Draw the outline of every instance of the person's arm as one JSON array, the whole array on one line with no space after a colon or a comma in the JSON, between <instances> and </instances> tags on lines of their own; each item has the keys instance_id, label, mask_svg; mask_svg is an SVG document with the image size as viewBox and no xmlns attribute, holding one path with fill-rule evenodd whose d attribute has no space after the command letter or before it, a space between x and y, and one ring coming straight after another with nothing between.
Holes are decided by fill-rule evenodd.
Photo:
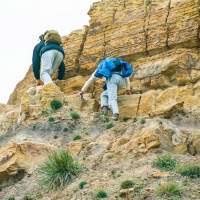
<instances>
[{"instance_id":1,"label":"person's arm","mask_svg":"<svg viewBox=\"0 0 200 200\"><path fill-rule=\"evenodd\" d=\"M37 51L37 47L35 47L33 51L32 60L32 67L34 75L34 76L38 81L40 78L40 56Z\"/></svg>"},{"instance_id":2,"label":"person's arm","mask_svg":"<svg viewBox=\"0 0 200 200\"><path fill-rule=\"evenodd\" d=\"M45 45L44 44L42 41L40 42L35 46L33 50L32 61L32 67L37 86L40 85L44 84L43 83L40 79L40 67L41 57L40 52L41 48Z\"/></svg>"},{"instance_id":3,"label":"person's arm","mask_svg":"<svg viewBox=\"0 0 200 200\"><path fill-rule=\"evenodd\" d=\"M130 86L130 81L129 77L126 77L125 80L126 89L126 93L127 95L131 95Z\"/></svg>"},{"instance_id":4,"label":"person's arm","mask_svg":"<svg viewBox=\"0 0 200 200\"><path fill-rule=\"evenodd\" d=\"M77 95L81 97L82 97L84 92L86 92L89 87L89 86L98 78L94 76L95 72L91 75L91 76L86 82L82 88L79 94Z\"/></svg>"},{"instance_id":5,"label":"person's arm","mask_svg":"<svg viewBox=\"0 0 200 200\"><path fill-rule=\"evenodd\" d=\"M57 79L60 80L62 80L65 74L66 67L65 66L64 62L62 61L58 69L58 75Z\"/></svg>"}]
</instances>

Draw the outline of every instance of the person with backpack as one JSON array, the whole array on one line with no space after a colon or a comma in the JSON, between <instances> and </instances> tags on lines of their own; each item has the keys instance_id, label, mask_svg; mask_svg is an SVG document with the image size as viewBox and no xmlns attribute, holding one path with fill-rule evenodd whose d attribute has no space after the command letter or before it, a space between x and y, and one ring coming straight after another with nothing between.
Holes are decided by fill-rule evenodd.
<instances>
[{"instance_id":1,"label":"person with backpack","mask_svg":"<svg viewBox=\"0 0 200 200\"><path fill-rule=\"evenodd\" d=\"M40 53L42 46L43 48L45 44L44 43L44 36L43 34L39 36L39 40L40 40L38 44L37 42L37 46L36 44L33 50L32 59L32 67L35 79L37 80L37 86L40 85L42 85L42 82L40 78L40 69L41 57Z\"/></svg>"},{"instance_id":2,"label":"person with backpack","mask_svg":"<svg viewBox=\"0 0 200 200\"><path fill-rule=\"evenodd\" d=\"M131 94L130 87L130 81L129 77L132 73L133 72L133 68L131 65L121 58L104 58L99 64L96 70L95 71L84 85L81 90L78 96L83 97L84 92L87 91L88 87L98 78L106 77L106 86L105 84L103 85L104 91L102 92L100 100L101 100L101 105L102 113L105 115L109 114L108 113L108 108L109 106L113 114L111 118L113 120L117 121L119 116L119 112L117 100L117 91L123 87L123 86L125 82L126 88L126 94L129 95Z\"/></svg>"},{"instance_id":3,"label":"person with backpack","mask_svg":"<svg viewBox=\"0 0 200 200\"><path fill-rule=\"evenodd\" d=\"M37 81L37 85L42 85L42 81L46 86L46 84L51 83L53 82L51 76L56 69L58 69L58 75L57 80L62 80L65 74L65 66L63 60L65 54L63 49L61 45L61 38L57 31L51 30L53 31L47 31L41 36L41 40L35 47L33 51L32 63L34 75Z\"/></svg>"}]
</instances>

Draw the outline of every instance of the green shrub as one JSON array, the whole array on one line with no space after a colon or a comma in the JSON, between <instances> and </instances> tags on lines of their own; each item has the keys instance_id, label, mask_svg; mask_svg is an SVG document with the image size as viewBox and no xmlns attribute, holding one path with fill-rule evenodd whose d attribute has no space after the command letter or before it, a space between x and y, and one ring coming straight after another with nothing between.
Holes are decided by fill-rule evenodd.
<instances>
[{"instance_id":1,"label":"green shrub","mask_svg":"<svg viewBox=\"0 0 200 200\"><path fill-rule=\"evenodd\" d=\"M64 128L63 131L66 132L68 131L68 128Z\"/></svg>"},{"instance_id":2,"label":"green shrub","mask_svg":"<svg viewBox=\"0 0 200 200\"><path fill-rule=\"evenodd\" d=\"M122 182L120 186L121 189L130 188L134 186L134 182L130 180L126 180Z\"/></svg>"},{"instance_id":3,"label":"green shrub","mask_svg":"<svg viewBox=\"0 0 200 200\"><path fill-rule=\"evenodd\" d=\"M108 153L106 156L107 159L110 159L114 157L115 156L111 153Z\"/></svg>"},{"instance_id":4,"label":"green shrub","mask_svg":"<svg viewBox=\"0 0 200 200\"><path fill-rule=\"evenodd\" d=\"M132 118L129 117L124 117L123 120L125 122L129 120L130 119Z\"/></svg>"},{"instance_id":5,"label":"green shrub","mask_svg":"<svg viewBox=\"0 0 200 200\"><path fill-rule=\"evenodd\" d=\"M43 116L44 115L47 116L53 113L53 110L50 108L46 109L44 107L41 112Z\"/></svg>"},{"instance_id":6,"label":"green shrub","mask_svg":"<svg viewBox=\"0 0 200 200\"><path fill-rule=\"evenodd\" d=\"M111 122L106 125L106 129L110 129L110 128L114 127L114 124Z\"/></svg>"},{"instance_id":7,"label":"green shrub","mask_svg":"<svg viewBox=\"0 0 200 200\"><path fill-rule=\"evenodd\" d=\"M99 117L100 121L105 122L103 123L108 122L110 121L110 118L107 116L104 115L100 116Z\"/></svg>"},{"instance_id":8,"label":"green shrub","mask_svg":"<svg viewBox=\"0 0 200 200\"><path fill-rule=\"evenodd\" d=\"M89 132L87 131L86 130L85 135L89 135Z\"/></svg>"},{"instance_id":9,"label":"green shrub","mask_svg":"<svg viewBox=\"0 0 200 200\"><path fill-rule=\"evenodd\" d=\"M134 191L137 192L148 185L147 184L146 182L142 180L143 181L138 182L134 184Z\"/></svg>"},{"instance_id":10,"label":"green shrub","mask_svg":"<svg viewBox=\"0 0 200 200\"><path fill-rule=\"evenodd\" d=\"M64 150L59 150L61 151L56 151L49 155L47 159L45 160L43 164L39 165L38 171L39 175L39 184L47 189L56 189L60 187L62 187L69 183L75 179L79 173L81 169L77 162L76 162L68 152Z\"/></svg>"},{"instance_id":11,"label":"green shrub","mask_svg":"<svg viewBox=\"0 0 200 200\"><path fill-rule=\"evenodd\" d=\"M54 135L53 138L56 139L59 137L56 135Z\"/></svg>"},{"instance_id":12,"label":"green shrub","mask_svg":"<svg viewBox=\"0 0 200 200\"><path fill-rule=\"evenodd\" d=\"M158 184L158 186L157 186L155 191L157 195L161 197L168 196L168 197L171 196L181 196L182 190L181 186L176 183L172 182L168 182L166 183Z\"/></svg>"},{"instance_id":13,"label":"green shrub","mask_svg":"<svg viewBox=\"0 0 200 200\"><path fill-rule=\"evenodd\" d=\"M75 111L71 111L70 113L70 117L71 115L72 119L76 119L74 120L79 119L80 119L80 115Z\"/></svg>"},{"instance_id":14,"label":"green shrub","mask_svg":"<svg viewBox=\"0 0 200 200\"><path fill-rule=\"evenodd\" d=\"M69 109L70 113L72 111L74 111L74 109L75 108L71 107Z\"/></svg>"},{"instance_id":15,"label":"green shrub","mask_svg":"<svg viewBox=\"0 0 200 200\"><path fill-rule=\"evenodd\" d=\"M161 121L158 122L160 123L158 124L163 125L163 122Z\"/></svg>"},{"instance_id":16,"label":"green shrub","mask_svg":"<svg viewBox=\"0 0 200 200\"><path fill-rule=\"evenodd\" d=\"M30 195L25 195L23 198L23 200L32 200L32 199Z\"/></svg>"},{"instance_id":17,"label":"green shrub","mask_svg":"<svg viewBox=\"0 0 200 200\"><path fill-rule=\"evenodd\" d=\"M116 170L111 170L111 174L113 175L116 174Z\"/></svg>"},{"instance_id":18,"label":"green shrub","mask_svg":"<svg viewBox=\"0 0 200 200\"><path fill-rule=\"evenodd\" d=\"M74 140L78 140L82 139L81 135L78 134L74 136L73 139Z\"/></svg>"},{"instance_id":19,"label":"green shrub","mask_svg":"<svg viewBox=\"0 0 200 200\"><path fill-rule=\"evenodd\" d=\"M176 172L182 175L182 176L186 176L190 178L199 178L200 176L200 166L196 164L186 163L181 165L176 169Z\"/></svg>"},{"instance_id":20,"label":"green shrub","mask_svg":"<svg viewBox=\"0 0 200 200\"><path fill-rule=\"evenodd\" d=\"M83 189L84 185L88 184L87 183L86 181L81 181L79 184L79 188L82 189Z\"/></svg>"},{"instance_id":21,"label":"green shrub","mask_svg":"<svg viewBox=\"0 0 200 200\"><path fill-rule=\"evenodd\" d=\"M146 119L144 118L142 118L140 122L141 124L145 124L146 123Z\"/></svg>"},{"instance_id":22,"label":"green shrub","mask_svg":"<svg viewBox=\"0 0 200 200\"><path fill-rule=\"evenodd\" d=\"M157 156L156 160L154 162L153 160L153 165L157 167L162 170L169 171L174 169L177 163L177 159L173 158L169 155L160 155L162 156Z\"/></svg>"},{"instance_id":23,"label":"green shrub","mask_svg":"<svg viewBox=\"0 0 200 200\"><path fill-rule=\"evenodd\" d=\"M137 117L134 117L133 120L135 122L139 121L138 120Z\"/></svg>"},{"instance_id":24,"label":"green shrub","mask_svg":"<svg viewBox=\"0 0 200 200\"><path fill-rule=\"evenodd\" d=\"M54 122L55 121L55 117L52 116L48 118L48 122Z\"/></svg>"},{"instance_id":25,"label":"green shrub","mask_svg":"<svg viewBox=\"0 0 200 200\"><path fill-rule=\"evenodd\" d=\"M95 196L97 197L95 198L104 198L108 197L108 196L105 190L101 189L97 191Z\"/></svg>"},{"instance_id":26,"label":"green shrub","mask_svg":"<svg viewBox=\"0 0 200 200\"><path fill-rule=\"evenodd\" d=\"M55 99L51 101L50 104L51 108L55 110L57 110L63 106L63 104L61 103L62 102L56 99Z\"/></svg>"},{"instance_id":27,"label":"green shrub","mask_svg":"<svg viewBox=\"0 0 200 200\"><path fill-rule=\"evenodd\" d=\"M7 200L15 200L15 197L13 196L10 197L9 196Z\"/></svg>"}]
</instances>

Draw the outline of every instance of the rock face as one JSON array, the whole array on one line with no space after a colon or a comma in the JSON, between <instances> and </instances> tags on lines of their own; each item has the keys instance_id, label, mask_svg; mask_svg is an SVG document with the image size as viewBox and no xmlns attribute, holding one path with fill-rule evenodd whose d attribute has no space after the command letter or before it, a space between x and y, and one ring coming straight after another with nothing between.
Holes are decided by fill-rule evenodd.
<instances>
[{"instance_id":1,"label":"rock face","mask_svg":"<svg viewBox=\"0 0 200 200\"><path fill-rule=\"evenodd\" d=\"M15 176L22 171L26 173L31 174L37 167L48 155L56 149L53 146L42 143L30 141L25 141L18 139L9 143L0 150L0 166L1 164L0 172L0 176L1 182L9 178L10 177Z\"/></svg>"},{"instance_id":2,"label":"rock face","mask_svg":"<svg viewBox=\"0 0 200 200\"><path fill-rule=\"evenodd\" d=\"M8 130L15 130L17 124L23 125L34 120L40 120L41 113L49 109L51 100L56 99L60 100L67 109L74 109L85 114L90 120L90 114L100 110L99 98L102 91L101 86L102 80L98 80L92 85L81 100L76 95L96 68L100 60L106 57L121 57L134 66L135 71L130 78L132 95L124 95L125 89L119 90L118 102L120 113L120 119L129 118L154 120L146 126L141 124L136 131L133 125L129 134L129 128L115 131L118 135L114 137L109 131L104 135L99 133L89 140L82 142L69 142L68 147L64 146L73 156L85 156L83 150L88 156L86 161L92 160L96 163L100 160L94 160L101 153L105 153L103 159L108 161L106 151L110 150L111 155L123 156L132 154L137 155L145 154L151 150L158 148L176 154L200 155L200 147L199 117L200 111L200 66L199 37L200 23L199 19L200 13L199 9L200 5L200 0L102 0L93 4L88 12L90 19L90 26L84 26L82 30L77 30L62 38L63 46L66 55L64 61L67 67L66 74L64 80L44 86L36 86L31 66L24 79L18 83L8 102L8 105L0 104L0 136L5 136ZM25 141L21 142L13 142L0 147L0 179L4 179L17 174L20 170L28 172L33 168L33 161L37 164L59 145L52 146L48 143L44 145L36 141ZM22 160L33 158L28 164ZM56 79L57 71L51 76ZM161 119L166 122L163 127ZM185 115L186 120L180 117ZM170 122L173 118L175 123ZM88 165L93 165L89 162Z\"/></svg>"},{"instance_id":3,"label":"rock face","mask_svg":"<svg viewBox=\"0 0 200 200\"><path fill-rule=\"evenodd\" d=\"M70 35L63 37L63 46L66 54L65 61L67 68L65 79L57 84L65 95L71 95L77 93L81 88L89 76L95 69L99 60L108 57L121 57L134 66L135 72L131 79L131 90L134 97L119 97L119 107L130 104L132 108L130 113L124 112L120 114L132 116L139 115L139 116L160 115L168 117L169 114L163 112L168 109L174 113L178 105L183 104L181 109L190 112L199 112L200 103L199 96L200 65L199 60L199 1L195 0L158 0L147 1L141 0L117 1L105 0L93 4L87 14L91 17L89 27L85 26L82 30L73 31ZM17 86L10 98L8 104L13 105L17 105L21 104L21 98L27 90L35 84L31 67L24 79ZM100 80L89 88L88 92L93 94L91 96L98 100L101 92ZM124 90L118 93L123 94ZM54 73L53 78L57 77Z\"/></svg>"}]
</instances>

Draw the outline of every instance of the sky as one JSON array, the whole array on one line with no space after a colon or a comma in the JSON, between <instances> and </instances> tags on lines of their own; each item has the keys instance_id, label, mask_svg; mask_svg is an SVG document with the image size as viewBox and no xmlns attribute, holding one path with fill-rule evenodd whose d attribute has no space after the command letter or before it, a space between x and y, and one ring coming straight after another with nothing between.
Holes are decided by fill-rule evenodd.
<instances>
[{"instance_id":1,"label":"sky","mask_svg":"<svg viewBox=\"0 0 200 200\"><path fill-rule=\"evenodd\" d=\"M1 28L0 33L0 103L7 103L10 95L14 90L16 85L24 78L32 62L32 54L34 46L38 43L38 37L47 30L57 30L61 36L66 36L75 30L82 29L84 25L89 25L90 18L87 14L92 4L101 0L0 0L0 24Z\"/></svg>"}]
</instances>

